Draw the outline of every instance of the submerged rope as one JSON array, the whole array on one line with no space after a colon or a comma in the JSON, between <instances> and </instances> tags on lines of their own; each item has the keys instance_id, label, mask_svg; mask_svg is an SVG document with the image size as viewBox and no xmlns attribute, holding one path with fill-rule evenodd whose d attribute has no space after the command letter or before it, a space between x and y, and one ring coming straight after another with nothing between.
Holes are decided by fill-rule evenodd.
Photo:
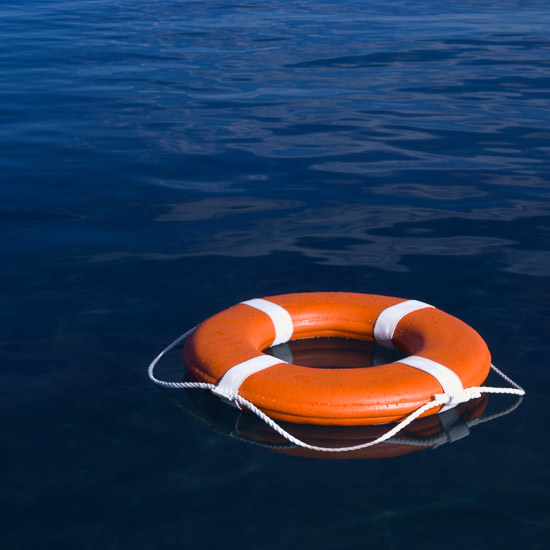
<instances>
[{"instance_id":1,"label":"submerged rope","mask_svg":"<svg viewBox=\"0 0 550 550\"><path fill-rule=\"evenodd\" d=\"M292 444L310 450L325 452L348 452L362 449L377 445L394 437L420 416L431 409L449 404L453 397L444 393L434 395L433 400L423 405L414 411L388 431L374 440L360 444L344 447L327 447L312 445L294 436L286 430L252 403L237 393L233 398L233 402L238 406L242 406L250 411L277 433ZM461 396L461 401L466 402L480 397L482 393L497 394L510 394L519 396L518 402L504 411L483 419L475 419L466 424L470 426L475 425L507 414L519 406L521 399L525 394L525 390L491 363L491 369L512 387L475 387L465 388ZM148 376L156 384L163 387L173 389L201 389L214 390L216 385L212 383L163 381L155 377L154 370L161 359L180 344L195 330L196 326L177 338L157 355L150 364L148 368ZM446 442L439 438L434 438L434 444L440 444ZM421 445L429 446L423 440ZM403 440L394 440L396 444Z\"/></svg>"}]
</instances>

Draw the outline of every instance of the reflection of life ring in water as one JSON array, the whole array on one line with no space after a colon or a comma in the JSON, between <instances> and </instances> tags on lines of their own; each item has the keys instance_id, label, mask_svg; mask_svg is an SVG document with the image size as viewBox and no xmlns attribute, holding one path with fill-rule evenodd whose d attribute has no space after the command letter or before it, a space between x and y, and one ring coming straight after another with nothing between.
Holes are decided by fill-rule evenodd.
<instances>
[{"instance_id":1,"label":"reflection of life ring in water","mask_svg":"<svg viewBox=\"0 0 550 550\"><path fill-rule=\"evenodd\" d=\"M238 405L246 400L271 418L289 422L326 425L369 425L393 422L403 419L439 396L440 401L420 413L424 416L451 408L476 396L467 390L481 384L488 375L491 365L490 354L484 341L473 329L458 319L422 302L382 296L351 293L304 293L283 295L247 301L216 314L199 325L189 337L184 348L185 364L192 378L203 383L214 385L212 393ZM396 347L410 356L371 368L329 369L302 366L262 353L265 348L293 340L313 337L335 337L375 341L381 344Z\"/></svg>"},{"instance_id":2,"label":"reflection of life ring in water","mask_svg":"<svg viewBox=\"0 0 550 550\"><path fill-rule=\"evenodd\" d=\"M438 414L418 419L405 428L398 436L374 446L351 451L334 453L308 449L293 445L252 414L228 406L222 401L207 393L189 390L185 392L190 406L186 406L172 397L175 402L208 424L219 433L270 449L280 453L306 457L341 459L394 457L429 448L461 439L469 434L470 426L480 421L490 396L485 395ZM276 346L265 351L283 359L295 361L302 365L318 368L366 368L380 361L390 360L395 353L366 342L330 338L301 340ZM347 447L374 440L386 432L389 426L328 426L297 424L281 422L283 428L310 445L332 448Z\"/></svg>"},{"instance_id":3,"label":"reflection of life ring in water","mask_svg":"<svg viewBox=\"0 0 550 550\"><path fill-rule=\"evenodd\" d=\"M488 394L439 414L417 419L396 437L373 446L351 451L334 452L313 450L291 444L251 413L230 407L207 393L187 390L186 394L191 407L184 405L172 396L173 401L189 412L211 426L218 433L269 449L279 453L305 457L335 459L389 458L439 446L466 437L470 430L469 424L480 419L489 399ZM309 444L329 448L348 447L375 440L387 430L387 426L329 426L294 424L281 422L282 427Z\"/></svg>"}]
</instances>

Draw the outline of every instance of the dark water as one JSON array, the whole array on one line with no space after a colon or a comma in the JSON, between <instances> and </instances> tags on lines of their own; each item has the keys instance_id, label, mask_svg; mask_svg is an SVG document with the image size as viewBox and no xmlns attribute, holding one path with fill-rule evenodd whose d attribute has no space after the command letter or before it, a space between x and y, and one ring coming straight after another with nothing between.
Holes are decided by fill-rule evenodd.
<instances>
[{"instance_id":1,"label":"dark water","mask_svg":"<svg viewBox=\"0 0 550 550\"><path fill-rule=\"evenodd\" d=\"M8 2L0 6L0 142L2 268L0 272L3 429L2 537L4 548L451 548L547 548L550 529L547 416L550 273L550 5L546 2L277 2L94 0ZM495 364L527 388L526 400L514 413L471 430L470 436L451 444L383 460L321 460L289 456L218 434L182 410L146 378L146 364L167 343L200 320L242 299L306 290L344 290L400 296L430 302L472 324L488 342Z\"/></svg>"}]
</instances>

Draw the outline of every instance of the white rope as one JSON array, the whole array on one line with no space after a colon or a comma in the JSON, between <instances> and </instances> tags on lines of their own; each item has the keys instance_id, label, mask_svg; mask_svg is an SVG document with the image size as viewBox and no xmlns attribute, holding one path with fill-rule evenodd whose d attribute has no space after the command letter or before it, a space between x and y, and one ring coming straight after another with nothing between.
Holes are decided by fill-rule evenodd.
<instances>
[{"instance_id":1,"label":"white rope","mask_svg":"<svg viewBox=\"0 0 550 550\"><path fill-rule=\"evenodd\" d=\"M154 370L159 361L169 352L181 343L195 330L196 326L195 326L177 338L170 344L163 349L153 360L148 367L148 376L154 383L165 388L180 389L190 388L205 389L214 389L215 385L210 383L188 382L182 382L164 381L155 377Z\"/></svg>"},{"instance_id":2,"label":"white rope","mask_svg":"<svg viewBox=\"0 0 550 550\"><path fill-rule=\"evenodd\" d=\"M294 445L310 450L326 452L345 452L354 451L377 445L394 437L420 416L429 410L440 406L444 406L455 400L458 396L444 393L434 395L433 400L423 405L411 413L404 419L381 436L371 441L360 444L344 447L326 447L311 445L297 438L284 429L274 420L249 401L237 393L233 398L235 404L244 406L259 418L277 433ZM154 376L154 370L159 361L170 351L180 344L197 328L193 327L175 340L160 352L150 364L148 370L149 377L155 384L168 388L177 389L192 388L213 390L217 387L212 383L162 381ZM481 397L481 393L498 394L511 394L521 396L525 395L525 390L492 364L491 369L513 387L508 388L502 387L475 387L465 388L459 399L464 402Z\"/></svg>"}]
</instances>

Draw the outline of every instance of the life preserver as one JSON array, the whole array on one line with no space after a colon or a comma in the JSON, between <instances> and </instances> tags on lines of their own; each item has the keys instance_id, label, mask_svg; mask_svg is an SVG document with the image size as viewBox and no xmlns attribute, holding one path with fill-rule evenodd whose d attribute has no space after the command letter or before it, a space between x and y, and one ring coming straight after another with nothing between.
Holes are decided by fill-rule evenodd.
<instances>
[{"instance_id":1,"label":"life preserver","mask_svg":"<svg viewBox=\"0 0 550 550\"><path fill-rule=\"evenodd\" d=\"M354 425L377 424L399 421L432 399L435 395L443 393L450 397L446 406L433 408L425 414L433 414L472 398L463 389L480 385L486 378L491 366L490 354L486 344L476 331L458 319L423 302L376 295L333 292L318 292L281 295L242 302L207 319L194 330L185 343L184 360L192 379L216 385L212 393L234 403L237 393L271 417L288 422L327 425ZM263 353L266 348L292 340L313 337L339 337L375 341L384 345L393 346L410 355L395 362L367 368L330 369L299 366Z\"/></svg>"}]
</instances>

